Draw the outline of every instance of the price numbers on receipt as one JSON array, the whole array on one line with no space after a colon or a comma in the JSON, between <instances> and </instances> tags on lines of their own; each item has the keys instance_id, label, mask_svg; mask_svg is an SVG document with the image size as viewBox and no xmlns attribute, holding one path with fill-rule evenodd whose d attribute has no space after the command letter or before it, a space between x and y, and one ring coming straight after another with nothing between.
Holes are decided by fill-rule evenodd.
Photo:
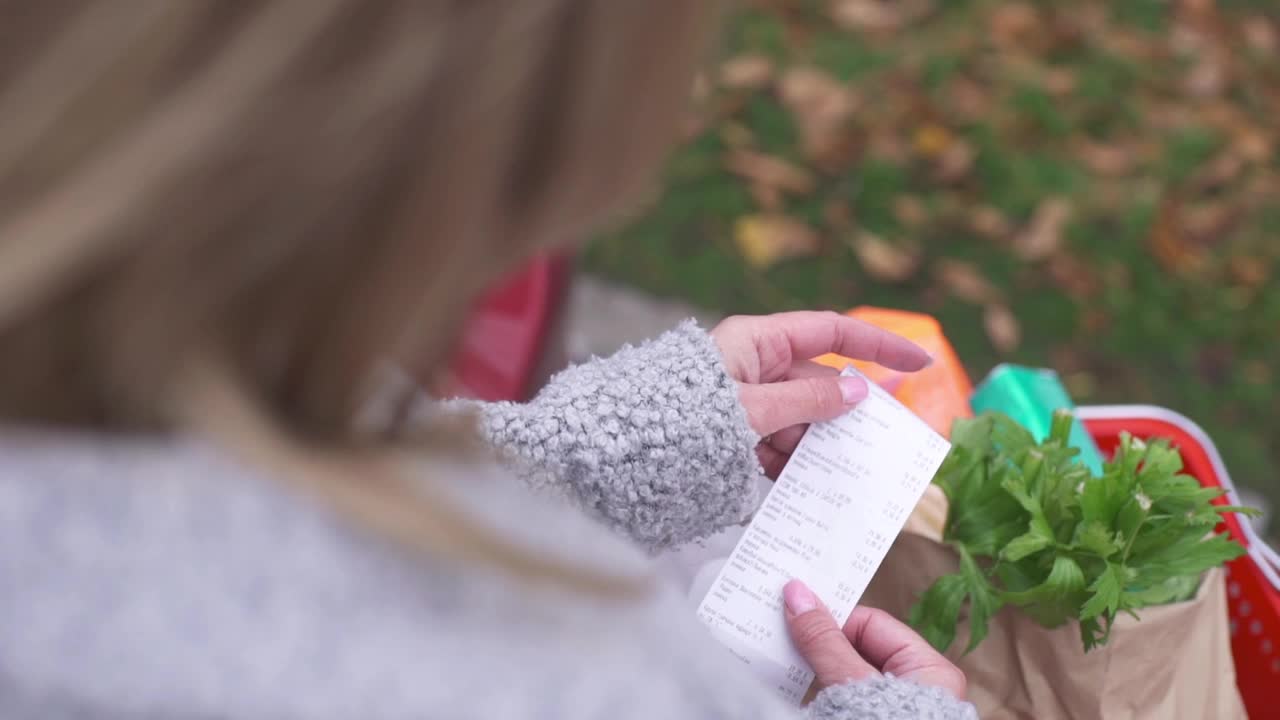
<instances>
[{"instance_id":1,"label":"price numbers on receipt","mask_svg":"<svg viewBox=\"0 0 1280 720\"><path fill-rule=\"evenodd\" d=\"M806 582L822 596L842 624L863 593L896 536L950 447L931 428L874 384L869 397L846 416L813 426L800 442L770 494L702 602L699 613L728 646L786 699L798 704L812 679L812 672L790 643L780 602L782 586L794 577Z\"/></svg>"}]
</instances>

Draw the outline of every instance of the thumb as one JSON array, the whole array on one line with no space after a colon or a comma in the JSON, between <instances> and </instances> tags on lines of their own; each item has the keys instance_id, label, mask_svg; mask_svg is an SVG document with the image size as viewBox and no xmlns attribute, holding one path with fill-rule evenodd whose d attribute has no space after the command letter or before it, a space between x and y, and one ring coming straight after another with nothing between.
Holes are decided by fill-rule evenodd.
<instances>
[{"instance_id":1,"label":"thumb","mask_svg":"<svg viewBox=\"0 0 1280 720\"><path fill-rule=\"evenodd\" d=\"M877 671L856 652L828 610L808 587L798 580L792 580L783 589L786 620L793 644L814 671L819 689L879 675Z\"/></svg>"},{"instance_id":2,"label":"thumb","mask_svg":"<svg viewBox=\"0 0 1280 720\"><path fill-rule=\"evenodd\" d=\"M739 395L752 428L764 437L787 427L832 419L843 414L868 396L869 389L864 379L858 377L828 376L824 377L811 377L766 384L740 384Z\"/></svg>"}]
</instances>

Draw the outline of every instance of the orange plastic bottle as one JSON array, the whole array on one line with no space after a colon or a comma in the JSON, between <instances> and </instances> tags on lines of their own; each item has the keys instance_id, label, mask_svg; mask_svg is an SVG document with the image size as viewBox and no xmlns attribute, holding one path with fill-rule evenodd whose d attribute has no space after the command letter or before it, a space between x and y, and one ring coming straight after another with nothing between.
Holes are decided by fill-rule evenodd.
<instances>
[{"instance_id":1,"label":"orange plastic bottle","mask_svg":"<svg viewBox=\"0 0 1280 720\"><path fill-rule=\"evenodd\" d=\"M944 437L948 437L952 422L957 418L972 416L969 401L973 387L968 375L936 319L926 314L871 307L859 307L847 312L848 316L873 324L914 341L933 356L935 362L928 368L916 373L903 373L887 369L870 362L849 359L833 353L813 359L819 363L840 369L851 363L872 380L892 391L896 398L913 411Z\"/></svg>"}]
</instances>

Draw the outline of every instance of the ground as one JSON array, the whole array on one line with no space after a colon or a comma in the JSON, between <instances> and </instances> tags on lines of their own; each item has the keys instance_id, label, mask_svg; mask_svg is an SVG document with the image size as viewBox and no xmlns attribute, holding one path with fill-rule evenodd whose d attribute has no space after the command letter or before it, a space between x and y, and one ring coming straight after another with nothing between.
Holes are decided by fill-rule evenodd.
<instances>
[{"instance_id":1,"label":"ground","mask_svg":"<svg viewBox=\"0 0 1280 720\"><path fill-rule=\"evenodd\" d=\"M1178 409L1204 426L1222 450L1236 479L1280 500L1280 424L1274 374L1280 355L1280 288L1273 275L1280 258L1280 12L1269 0L998 2L990 0L759 0L733 12L720 52L699 80L682 147L670 160L663 190L633 222L592 242L585 264L593 273L719 313L880 305L920 310L937 315L975 379L1002 360L1056 368L1079 403L1152 403Z\"/></svg>"}]
</instances>

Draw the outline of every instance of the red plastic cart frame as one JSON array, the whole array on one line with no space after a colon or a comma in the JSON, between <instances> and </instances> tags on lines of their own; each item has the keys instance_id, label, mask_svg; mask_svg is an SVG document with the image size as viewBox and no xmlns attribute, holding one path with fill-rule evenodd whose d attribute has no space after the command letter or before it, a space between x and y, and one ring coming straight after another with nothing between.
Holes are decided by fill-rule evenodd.
<instances>
[{"instance_id":1,"label":"red plastic cart frame","mask_svg":"<svg viewBox=\"0 0 1280 720\"><path fill-rule=\"evenodd\" d=\"M1246 519L1228 513L1223 523L1232 536L1248 549L1249 553L1227 565L1227 587L1232 646L1238 686L1250 718L1276 718L1280 699L1280 581L1274 563L1275 554ZM1080 407L1077 413L1106 455L1110 455L1118 444L1122 431L1143 439L1166 438L1179 450L1184 462L1184 470L1206 487L1219 487L1227 491L1217 504L1241 504L1221 456L1207 434L1188 418L1168 409L1150 405Z\"/></svg>"}]
</instances>

